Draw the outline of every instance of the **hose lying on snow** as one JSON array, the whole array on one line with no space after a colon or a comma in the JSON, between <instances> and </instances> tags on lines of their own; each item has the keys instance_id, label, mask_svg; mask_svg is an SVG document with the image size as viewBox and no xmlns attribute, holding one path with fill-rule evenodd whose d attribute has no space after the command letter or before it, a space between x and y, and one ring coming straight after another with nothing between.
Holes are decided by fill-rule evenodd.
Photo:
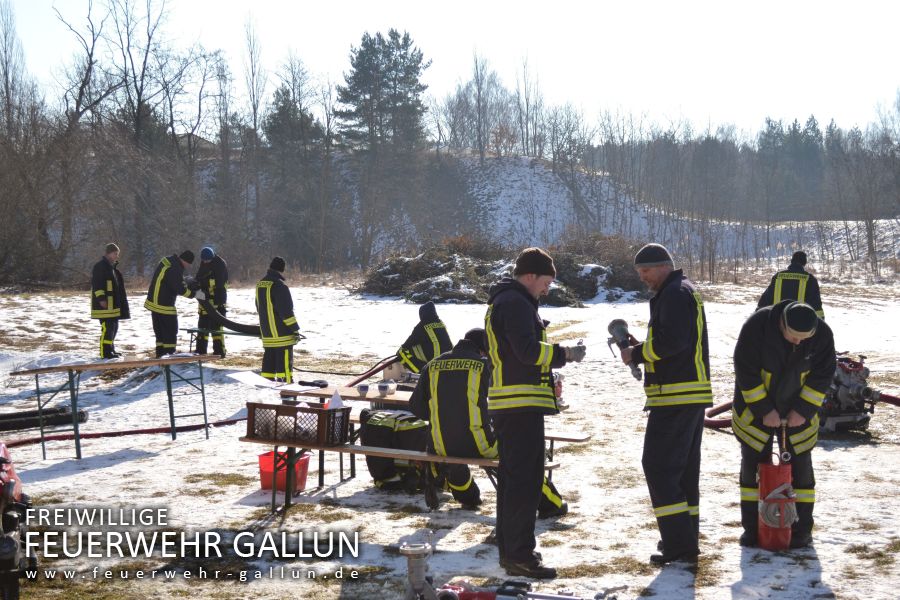
<instances>
[{"instance_id":1,"label":"hose lying on snow","mask_svg":"<svg viewBox=\"0 0 900 600\"><path fill-rule=\"evenodd\" d=\"M80 433L79 437L82 439L88 439L147 434L169 433L173 430L171 426L128 430L122 430L102 432ZM10 441L6 443L7 447L15 447L33 444L42 442L40 437L33 437ZM44 441L62 441L74 439L74 433L67 434L49 435L44 437ZM237 423L247 419L245 417L217 421L209 424L210 427L214 427L225 426ZM179 432L192 431L205 428L205 424L201 424L185 425L176 427L174 431Z\"/></svg>"},{"instance_id":2,"label":"hose lying on snow","mask_svg":"<svg viewBox=\"0 0 900 600\"><path fill-rule=\"evenodd\" d=\"M705 413L704 426L715 429L719 429L731 426L731 417L719 418L713 418L720 414L729 410L732 408L732 402L730 401L706 409Z\"/></svg>"},{"instance_id":3,"label":"hose lying on snow","mask_svg":"<svg viewBox=\"0 0 900 600\"><path fill-rule=\"evenodd\" d=\"M259 337L261 336L260 326L256 325L247 325L235 322L228 319L219 313L208 299L203 300L197 300L200 304L209 315L215 324L239 333L243 333Z\"/></svg>"}]
</instances>

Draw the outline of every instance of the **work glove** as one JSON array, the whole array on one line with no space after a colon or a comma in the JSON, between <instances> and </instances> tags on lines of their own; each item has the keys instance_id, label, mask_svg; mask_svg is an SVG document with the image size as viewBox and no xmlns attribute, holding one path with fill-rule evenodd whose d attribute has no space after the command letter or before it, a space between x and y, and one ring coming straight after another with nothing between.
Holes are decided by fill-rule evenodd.
<instances>
[{"instance_id":1,"label":"work glove","mask_svg":"<svg viewBox=\"0 0 900 600\"><path fill-rule=\"evenodd\" d=\"M199 300L197 301L202 301L206 300L206 294L201 290L197 290L194 295L195 299Z\"/></svg>"},{"instance_id":2,"label":"work glove","mask_svg":"<svg viewBox=\"0 0 900 600\"><path fill-rule=\"evenodd\" d=\"M562 347L565 356L566 362L581 362L585 356L586 352L586 346L582 345L578 345L574 346L570 346Z\"/></svg>"}]
</instances>

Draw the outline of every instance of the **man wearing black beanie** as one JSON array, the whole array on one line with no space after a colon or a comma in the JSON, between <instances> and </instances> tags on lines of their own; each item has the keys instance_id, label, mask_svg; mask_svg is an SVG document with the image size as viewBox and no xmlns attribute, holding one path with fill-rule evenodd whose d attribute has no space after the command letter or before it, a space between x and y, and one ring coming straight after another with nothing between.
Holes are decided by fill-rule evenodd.
<instances>
[{"instance_id":1,"label":"man wearing black beanie","mask_svg":"<svg viewBox=\"0 0 900 600\"><path fill-rule=\"evenodd\" d=\"M284 258L277 256L271 260L267 273L256 285L256 303L264 352L261 373L262 377L273 381L292 382L292 369L293 347L299 339L299 326L293 312L293 303L290 292L283 275L286 266Z\"/></svg>"},{"instance_id":2,"label":"man wearing black beanie","mask_svg":"<svg viewBox=\"0 0 900 600\"><path fill-rule=\"evenodd\" d=\"M175 301L178 296L189 298L206 299L203 290L191 291L184 281L184 270L194 262L194 254L189 250L185 250L179 255L174 254L160 260L151 279L144 307L150 311L156 340L156 358L176 352L178 323Z\"/></svg>"},{"instance_id":3,"label":"man wearing black beanie","mask_svg":"<svg viewBox=\"0 0 900 600\"><path fill-rule=\"evenodd\" d=\"M820 289L817 279L805 269L807 262L807 254L802 251L796 251L792 256L790 264L785 270L779 271L773 276L768 286L761 296L758 302L758 308L774 305L786 299L794 300L805 303L813 307L819 317L824 319Z\"/></svg>"},{"instance_id":4,"label":"man wearing black beanie","mask_svg":"<svg viewBox=\"0 0 900 600\"><path fill-rule=\"evenodd\" d=\"M565 347L547 342L546 323L538 314L539 297L547 294L556 272L552 258L541 248L526 248L517 257L512 278L506 277L491 288L485 323L488 353L492 370L491 384L488 395L488 408L498 440L499 458L496 529L500 563L509 575L546 579L556 577L556 570L543 565L541 556L535 552L534 526L540 501L544 467L544 414L558 414L552 370L572 361L580 362L585 357L585 347L580 345Z\"/></svg>"},{"instance_id":5,"label":"man wearing black beanie","mask_svg":"<svg viewBox=\"0 0 900 600\"><path fill-rule=\"evenodd\" d=\"M732 416L732 428L741 448L740 492L741 500L741 519L744 531L740 539L741 546L757 545L759 492L757 481L758 464L771 461L773 436L782 426L786 426L786 450L793 454L790 462L799 521L793 525L790 547L795 548L805 547L811 543L815 489L811 452L817 441L819 426L819 411L834 376L836 359L832 332L810 305L785 299L776 305L762 308L748 318L740 332L734 352L734 362L736 382Z\"/></svg>"},{"instance_id":6,"label":"man wearing black beanie","mask_svg":"<svg viewBox=\"0 0 900 600\"><path fill-rule=\"evenodd\" d=\"M661 565L674 561L696 562L699 551L699 485L702 437L705 408L713 403L709 373L709 346L703 302L693 283L685 277L681 269L675 269L671 254L661 244L647 244L637 253L634 260L639 277L655 295L650 301L650 316L646 340L623 349L620 354L624 363L645 364L644 387L646 398L645 410L649 412L645 434L642 464L661 538L660 553L651 555L650 562Z\"/></svg>"}]
</instances>

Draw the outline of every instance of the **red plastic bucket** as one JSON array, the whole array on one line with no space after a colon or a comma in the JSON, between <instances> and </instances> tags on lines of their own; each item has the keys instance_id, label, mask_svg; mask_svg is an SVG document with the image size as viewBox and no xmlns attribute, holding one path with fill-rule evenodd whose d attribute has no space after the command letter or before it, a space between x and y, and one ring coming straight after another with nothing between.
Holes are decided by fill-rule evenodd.
<instances>
[{"instance_id":1,"label":"red plastic bucket","mask_svg":"<svg viewBox=\"0 0 900 600\"><path fill-rule=\"evenodd\" d=\"M272 490L272 479L274 468L274 452L268 452L259 455L259 466L261 486L263 490ZM294 492L303 491L305 488L308 470L310 454L306 453L298 457L295 465ZM278 471L276 477L276 489L283 492L286 491L287 470L285 467L284 462L280 462Z\"/></svg>"}]
</instances>

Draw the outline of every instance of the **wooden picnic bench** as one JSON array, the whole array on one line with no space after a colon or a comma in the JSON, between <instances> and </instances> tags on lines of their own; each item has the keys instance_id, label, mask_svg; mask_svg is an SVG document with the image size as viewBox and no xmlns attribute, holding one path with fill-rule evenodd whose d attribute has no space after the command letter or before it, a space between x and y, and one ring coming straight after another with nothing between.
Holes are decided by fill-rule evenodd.
<instances>
[{"instance_id":1,"label":"wooden picnic bench","mask_svg":"<svg viewBox=\"0 0 900 600\"><path fill-rule=\"evenodd\" d=\"M42 415L48 403L59 393L68 391L71 413L73 417L72 428L77 459L82 459L78 412L79 391L81 375L85 372L127 370L158 366L162 369L165 377L172 440L176 439L175 419L202 416L207 439L209 438L207 412L202 363L220 359L218 355L170 355L160 358L125 357L120 360L97 360L81 363L70 363L11 372L11 376L34 376L40 426L40 433L43 459L46 459L45 431ZM173 378L186 383L201 396L202 412L175 414L175 396L189 395L185 393L174 394L172 386ZM41 388L40 376L63 373L67 375L63 384L49 390ZM172 368L175 365L182 365L196 362L199 373L197 377L188 377Z\"/></svg>"},{"instance_id":2,"label":"wooden picnic bench","mask_svg":"<svg viewBox=\"0 0 900 600\"><path fill-rule=\"evenodd\" d=\"M280 453L277 447L286 445L284 442L244 436L238 441L273 446L275 457L273 472L272 512L276 511L276 478L280 463L287 469L284 508L290 508L293 487L294 466L304 451L313 450L336 452L340 454L340 481L355 478L355 462L351 460L349 477L344 478L343 461L343 454L371 456L411 462L420 462L473 465L486 469L495 469L499 467L499 460L481 457L459 457L438 455L420 451L358 445L351 442L333 446L323 446L304 444L299 453L297 452L298 446L287 446L287 453ZM559 463L545 463L544 467L549 473L559 467ZM324 469L319 469L319 487L324 487Z\"/></svg>"}]
</instances>

